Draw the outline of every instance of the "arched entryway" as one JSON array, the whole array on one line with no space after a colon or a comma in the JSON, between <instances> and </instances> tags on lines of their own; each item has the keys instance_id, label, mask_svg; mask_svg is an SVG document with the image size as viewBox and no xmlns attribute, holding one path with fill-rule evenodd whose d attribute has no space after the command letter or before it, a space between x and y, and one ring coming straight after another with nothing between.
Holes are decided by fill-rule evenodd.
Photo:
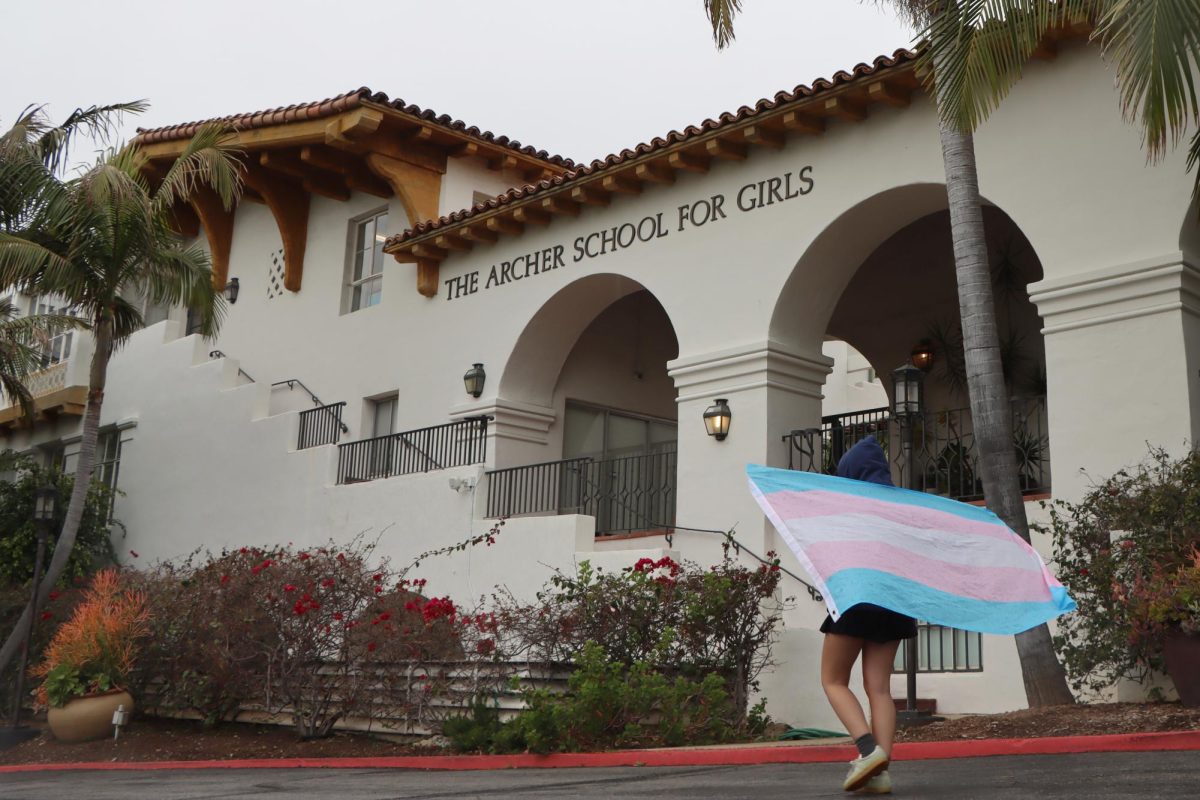
<instances>
[{"instance_id":1,"label":"arched entryway","mask_svg":"<svg viewBox=\"0 0 1200 800\"><path fill-rule=\"evenodd\" d=\"M678 341L668 315L656 298L636 282L616 274L583 277L557 293L539 309L520 336L501 378L499 403L538 409L548 424L538 442L496 440L496 469L489 477L489 516L556 513L581 513L596 517L597 532L608 533L664 527L674 523L677 449L675 387L667 372L667 362L678 356Z\"/></svg>"}]
</instances>

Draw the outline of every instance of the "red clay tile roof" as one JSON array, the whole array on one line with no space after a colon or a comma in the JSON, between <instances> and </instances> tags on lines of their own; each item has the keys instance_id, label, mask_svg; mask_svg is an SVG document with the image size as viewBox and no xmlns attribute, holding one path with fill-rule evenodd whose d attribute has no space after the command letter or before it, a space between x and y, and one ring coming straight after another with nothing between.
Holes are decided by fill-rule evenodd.
<instances>
[{"instance_id":1,"label":"red clay tile roof","mask_svg":"<svg viewBox=\"0 0 1200 800\"><path fill-rule=\"evenodd\" d=\"M890 57L880 55L871 64L859 63L850 72L838 71L829 79L819 78L810 86L800 85L790 91L782 91L769 98L760 99L754 106L742 106L735 112L725 112L716 119L707 119L699 125L690 125L682 131L672 131L664 137L657 137L651 141L578 167L562 175L514 188L496 197L438 219L421 223L406 231L389 237L384 245L385 249L429 234L441 228L467 220L483 212L546 192L598 172L624 165L631 161L720 128L737 123L788 104L817 95L886 70L910 65L918 59L918 54L906 49L899 49Z\"/></svg>"},{"instance_id":2,"label":"red clay tile roof","mask_svg":"<svg viewBox=\"0 0 1200 800\"><path fill-rule=\"evenodd\" d=\"M530 147L508 137L467 125L463 122L405 102L399 98L392 100L384 93L374 92L366 86L356 90L319 101L150 129L138 128L138 141L143 144L190 138L203 125L218 121L239 130L244 130L329 117L367 103L386 107L444 128L569 169L577 166L573 160Z\"/></svg>"}]
</instances>

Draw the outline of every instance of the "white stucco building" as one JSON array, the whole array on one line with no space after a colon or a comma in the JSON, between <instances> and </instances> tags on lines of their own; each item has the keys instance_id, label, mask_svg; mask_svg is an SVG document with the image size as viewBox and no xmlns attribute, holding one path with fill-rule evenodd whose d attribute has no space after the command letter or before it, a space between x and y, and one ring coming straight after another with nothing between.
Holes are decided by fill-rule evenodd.
<instances>
[{"instance_id":1,"label":"white stucco building","mask_svg":"<svg viewBox=\"0 0 1200 800\"><path fill-rule=\"evenodd\" d=\"M529 595L551 573L585 559L613 568L668 549L704 565L719 558L719 536L685 529L728 530L756 553L783 549L744 485L746 463L804 467L802 430L822 427L825 454L869 430L885 435L889 374L921 344L933 345L924 419L911 471L897 458L897 477L925 490L978 498L967 400L954 379L955 286L936 113L914 74L912 54L900 52L582 167L363 89L325 102L230 118L247 159L247 193L232 214L205 196L178 212L180 230L207 243L218 283L237 282L239 294L215 343L188 334L187 309L148 309L148 324L113 361L104 407L105 457L123 492L115 512L129 530L117 551L147 560L242 544L321 541L372 531L396 562L511 517L497 546L425 563L421 572L439 592L472 599L499 583ZM1031 516L1038 516L1037 498L1081 496L1089 479L1140 460L1149 442L1179 451L1200 436L1200 232L1182 154L1148 167L1136 129L1123 122L1111 73L1083 40L1064 38L1053 60L1037 61L975 138L1009 368ZM944 712L997 711L1025 706L1013 640L934 631L919 686ZM819 624L826 612L797 583L784 583L795 596L765 689L773 717L799 725L833 725L818 682ZM72 455L91 347L77 336L72 351L37 383L43 418L30 430L4 411L6 447ZM142 133L153 165L177 155L194 124ZM723 442L706 435L701 415L718 398L727 399L733 423ZM487 374L478 398L464 392L463 373L477 363Z\"/></svg>"}]
</instances>

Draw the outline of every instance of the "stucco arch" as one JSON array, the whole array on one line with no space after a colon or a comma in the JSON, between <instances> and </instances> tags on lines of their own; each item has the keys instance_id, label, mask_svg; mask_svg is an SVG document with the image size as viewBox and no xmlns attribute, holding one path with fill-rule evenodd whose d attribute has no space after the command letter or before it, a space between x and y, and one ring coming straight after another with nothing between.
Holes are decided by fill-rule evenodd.
<instances>
[{"instance_id":1,"label":"stucco arch","mask_svg":"<svg viewBox=\"0 0 1200 800\"><path fill-rule=\"evenodd\" d=\"M552 406L555 387L564 364L580 336L600 314L614 303L645 288L641 283L620 274L603 273L581 277L561 289L543 303L522 330L507 360L498 388L499 397L506 401L544 407Z\"/></svg>"},{"instance_id":2,"label":"stucco arch","mask_svg":"<svg viewBox=\"0 0 1200 800\"><path fill-rule=\"evenodd\" d=\"M1200 199L1194 198L1188 207L1181 225L1179 247L1186 257L1193 259L1200 259Z\"/></svg>"},{"instance_id":3,"label":"stucco arch","mask_svg":"<svg viewBox=\"0 0 1200 800\"><path fill-rule=\"evenodd\" d=\"M875 194L842 213L814 239L797 262L778 295L770 322L769 337L771 341L792 352L807 352L817 348L824 337L830 319L846 287L860 266L878 247L899 230L927 215L948 208L945 185L937 183L920 183L896 187Z\"/></svg>"}]
</instances>

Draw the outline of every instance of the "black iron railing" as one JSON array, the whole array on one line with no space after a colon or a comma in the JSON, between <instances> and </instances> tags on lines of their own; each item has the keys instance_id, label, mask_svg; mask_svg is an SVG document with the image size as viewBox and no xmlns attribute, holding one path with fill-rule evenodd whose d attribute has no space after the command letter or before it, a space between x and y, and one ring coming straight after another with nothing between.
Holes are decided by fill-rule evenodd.
<instances>
[{"instance_id":1,"label":"black iron railing","mask_svg":"<svg viewBox=\"0 0 1200 800\"><path fill-rule=\"evenodd\" d=\"M677 451L671 450L617 459L597 460L586 458L570 459L492 471L488 473L488 493L487 516L504 517L526 514L582 514L596 517L596 533L614 533L674 526L676 497Z\"/></svg>"},{"instance_id":2,"label":"black iron railing","mask_svg":"<svg viewBox=\"0 0 1200 800\"><path fill-rule=\"evenodd\" d=\"M338 484L346 484L479 463L486 459L486 441L488 417L473 417L451 423L363 440L339 445Z\"/></svg>"},{"instance_id":3,"label":"black iron railing","mask_svg":"<svg viewBox=\"0 0 1200 800\"><path fill-rule=\"evenodd\" d=\"M861 439L873 434L885 449L893 466L893 478L897 485L968 501L983 499L978 453L970 411L966 408L926 412L903 423L892 416L887 408L823 417L821 428L795 430L783 437L789 448L789 468L833 474L842 455ZM1048 492L1050 488L1050 468L1045 397L1013 398L1013 445L1016 454L1022 491L1026 493Z\"/></svg>"},{"instance_id":4,"label":"black iron railing","mask_svg":"<svg viewBox=\"0 0 1200 800\"><path fill-rule=\"evenodd\" d=\"M313 408L299 413L298 449L338 443L342 433L348 430L342 421L342 413L347 403L342 402Z\"/></svg>"},{"instance_id":5,"label":"black iron railing","mask_svg":"<svg viewBox=\"0 0 1200 800\"><path fill-rule=\"evenodd\" d=\"M982 637L980 633L920 622L916 639L918 672L979 672L983 671L982 658ZM893 667L893 674L905 673L904 650L902 646L897 652Z\"/></svg>"}]
</instances>

